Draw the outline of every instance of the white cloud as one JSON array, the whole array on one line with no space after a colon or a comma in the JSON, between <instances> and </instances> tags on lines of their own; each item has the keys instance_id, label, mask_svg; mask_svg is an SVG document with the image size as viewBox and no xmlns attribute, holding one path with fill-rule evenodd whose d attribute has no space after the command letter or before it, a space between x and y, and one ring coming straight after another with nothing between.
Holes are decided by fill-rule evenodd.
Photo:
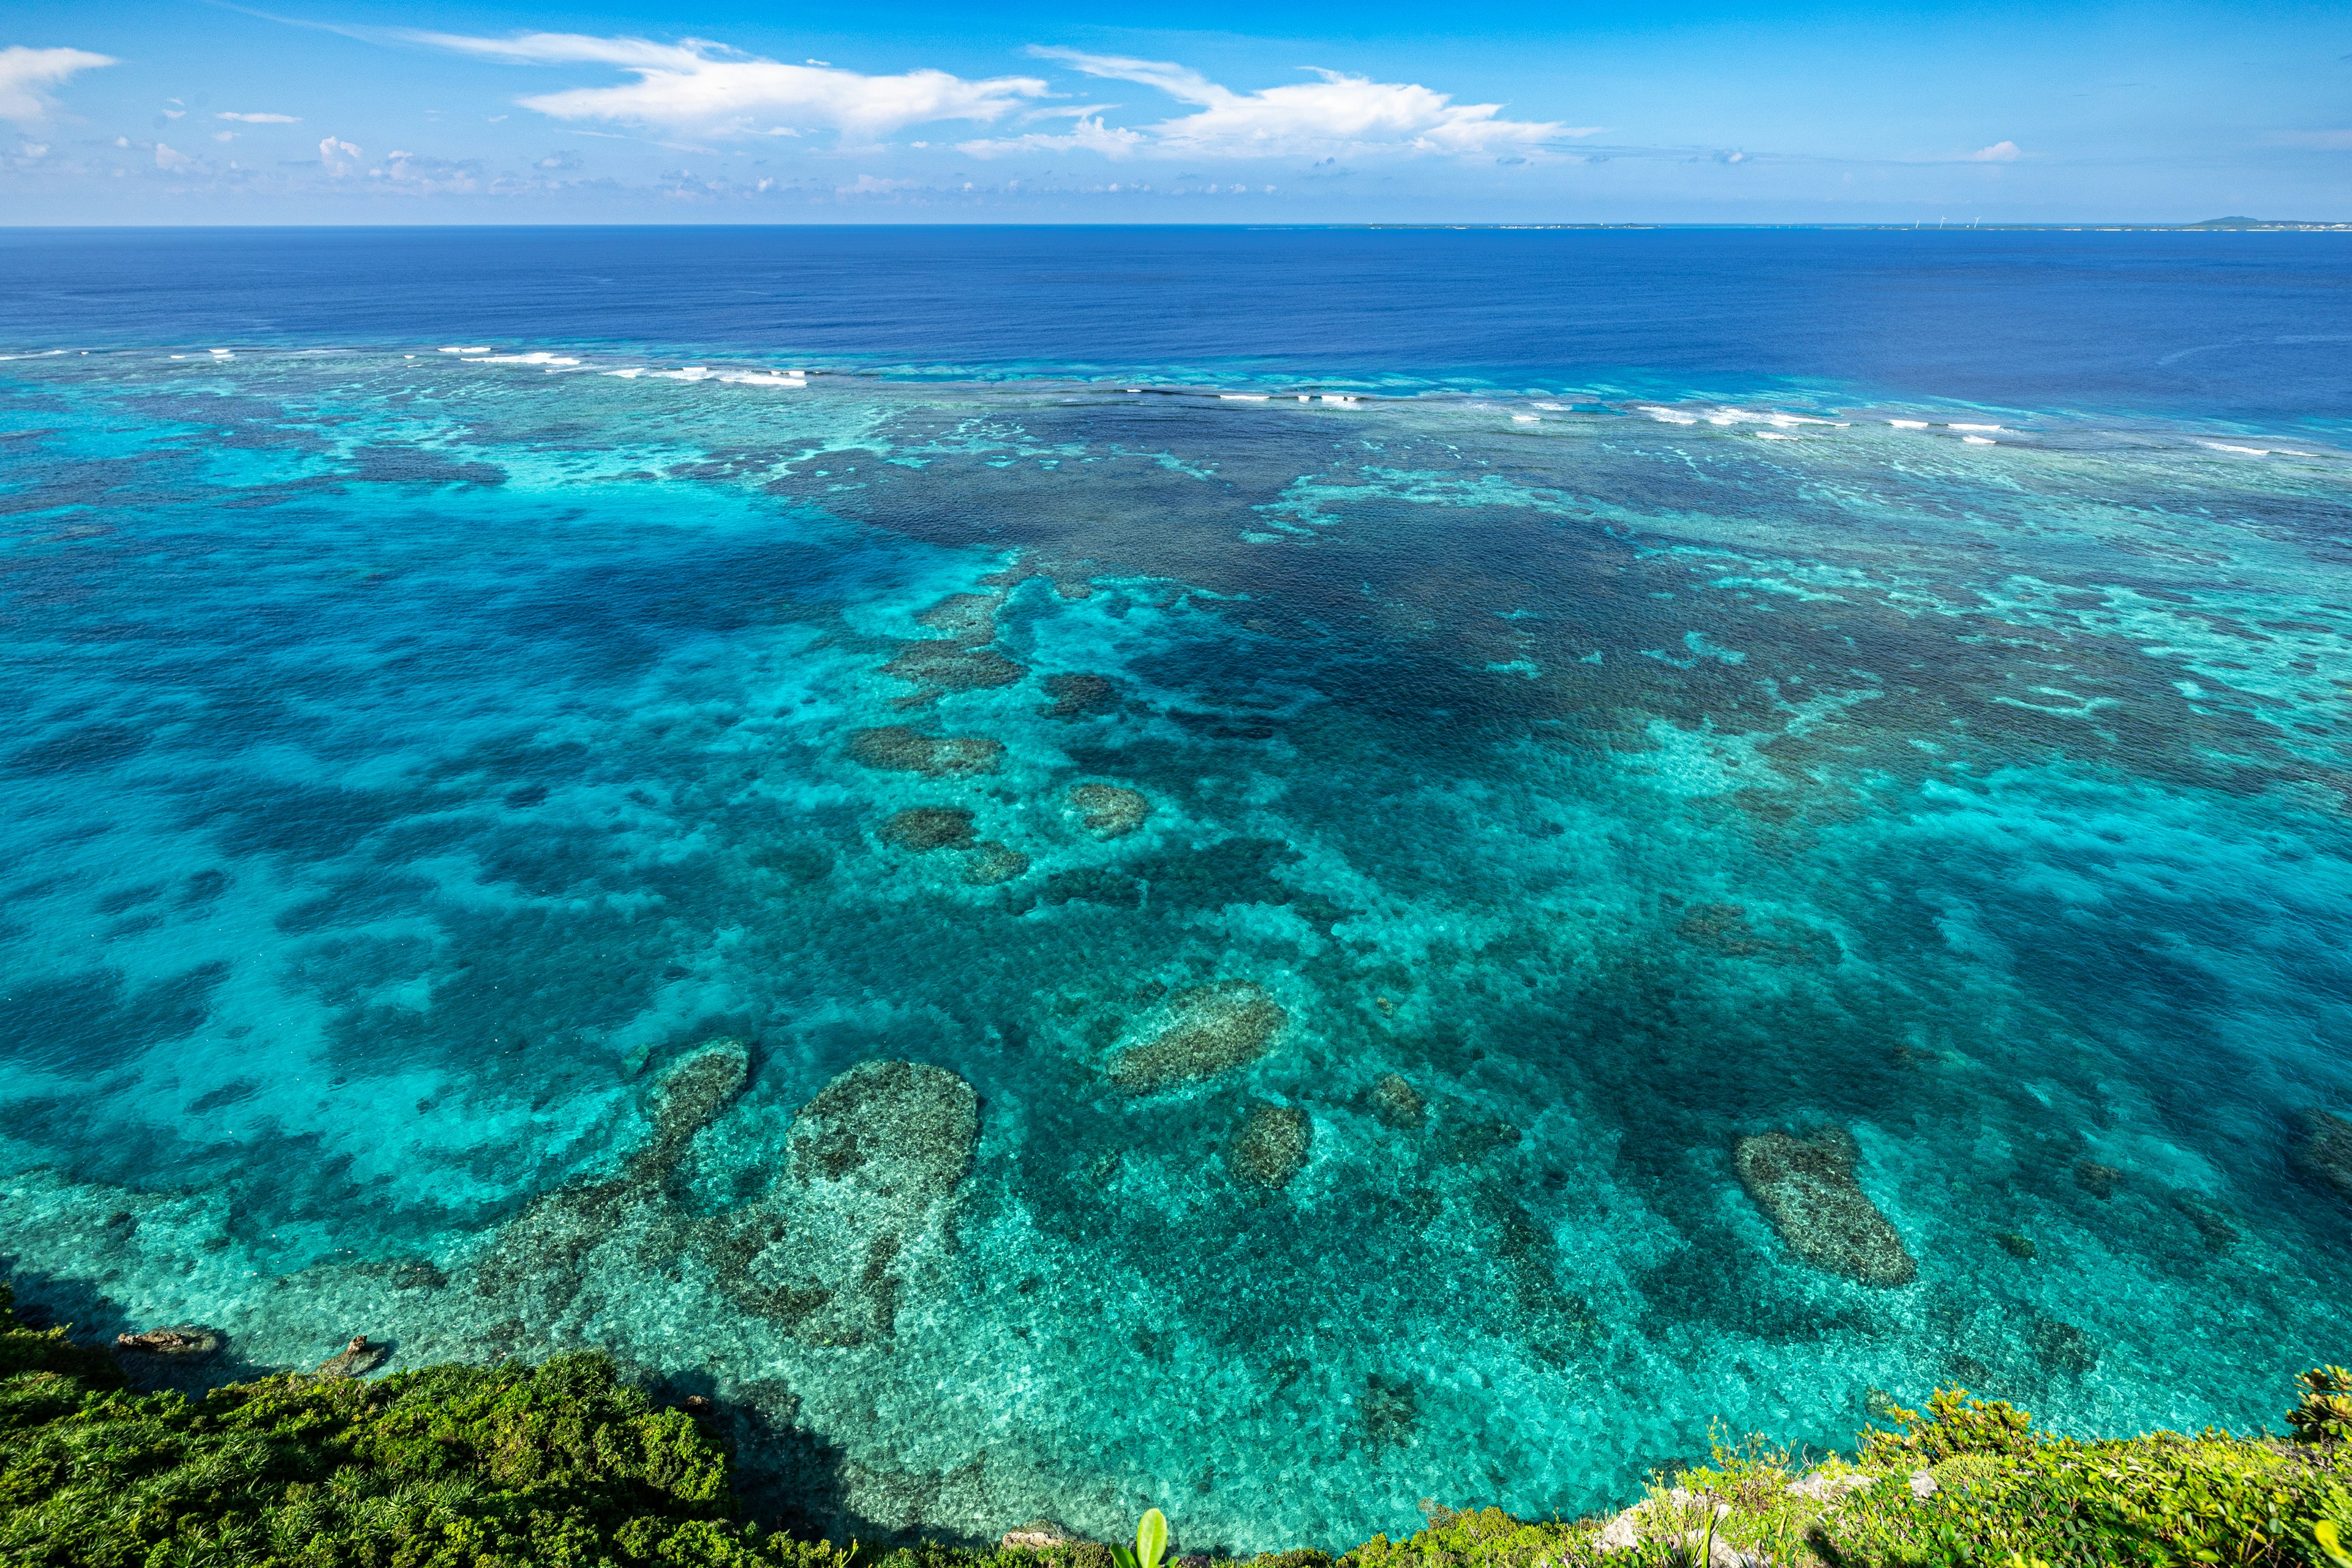
<instances>
[{"instance_id":1,"label":"white cloud","mask_svg":"<svg viewBox=\"0 0 2352 1568\"><path fill-rule=\"evenodd\" d=\"M41 89L60 84L78 72L119 63L110 57L71 47L37 48L19 45L0 48L0 120L32 124L47 119L50 106Z\"/></svg>"},{"instance_id":2,"label":"white cloud","mask_svg":"<svg viewBox=\"0 0 2352 1568\"><path fill-rule=\"evenodd\" d=\"M350 174L362 155L362 150L351 142L330 136L319 142L320 161L331 175L340 176Z\"/></svg>"},{"instance_id":3,"label":"white cloud","mask_svg":"<svg viewBox=\"0 0 2352 1568\"><path fill-rule=\"evenodd\" d=\"M1230 89L1181 65L1037 47L1031 53L1064 62L1088 75L1146 84L1199 110L1142 128L1141 140L1156 152L1175 157L1293 155L1378 151L1473 155L1539 145L1559 138L1592 134L1595 129L1501 119L1499 104L1455 104L1450 95L1417 84L1381 82L1339 71L1307 68L1318 79L1242 93ZM990 148L1010 152L1030 144L1071 147L1086 145L1076 130L1069 138L1011 138Z\"/></svg>"},{"instance_id":4,"label":"white cloud","mask_svg":"<svg viewBox=\"0 0 2352 1568\"><path fill-rule=\"evenodd\" d=\"M299 117L272 112L247 112L223 111L214 117L223 121L236 121L252 124L291 124L299 122Z\"/></svg>"},{"instance_id":5,"label":"white cloud","mask_svg":"<svg viewBox=\"0 0 2352 1568\"><path fill-rule=\"evenodd\" d=\"M742 54L700 39L665 44L640 38L542 33L498 38L414 32L403 35L413 41L491 59L536 64L602 64L633 73L636 80L617 86L575 89L521 99L522 105L558 119L608 121L710 136L770 132L813 126L834 130L853 140L871 140L913 125L950 119L991 122L1047 92L1047 83L1026 76L969 79L933 68L879 77L825 66L788 64Z\"/></svg>"},{"instance_id":6,"label":"white cloud","mask_svg":"<svg viewBox=\"0 0 2352 1568\"><path fill-rule=\"evenodd\" d=\"M1146 135L1131 129L1108 127L1099 115L1077 119L1068 133L1033 132L1013 137L970 141L957 144L960 152L983 159L1007 154L1035 152L1073 151L1093 152L1110 158L1122 158L1150 144Z\"/></svg>"},{"instance_id":7,"label":"white cloud","mask_svg":"<svg viewBox=\"0 0 2352 1568\"><path fill-rule=\"evenodd\" d=\"M169 172L174 172L196 166L197 161L194 157L173 149L159 142L153 149L154 163L159 169Z\"/></svg>"},{"instance_id":8,"label":"white cloud","mask_svg":"<svg viewBox=\"0 0 2352 1568\"><path fill-rule=\"evenodd\" d=\"M1986 163L2005 163L2017 161L2021 155L2021 151L2013 141L2004 140L1968 154L1965 161Z\"/></svg>"}]
</instances>

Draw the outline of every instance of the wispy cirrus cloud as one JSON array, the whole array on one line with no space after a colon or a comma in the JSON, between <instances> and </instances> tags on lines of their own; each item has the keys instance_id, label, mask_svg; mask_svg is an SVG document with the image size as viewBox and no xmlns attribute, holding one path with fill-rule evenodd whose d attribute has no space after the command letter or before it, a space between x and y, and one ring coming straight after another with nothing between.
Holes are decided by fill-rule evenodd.
<instances>
[{"instance_id":1,"label":"wispy cirrus cloud","mask_svg":"<svg viewBox=\"0 0 2352 1568\"><path fill-rule=\"evenodd\" d=\"M934 68L877 76L815 63L796 65L748 55L700 38L666 44L644 38L557 33L523 34L502 38L412 31L399 35L408 41L495 60L543 65L606 65L634 75L633 81L524 97L521 105L556 119L603 121L706 137L831 130L854 142L882 137L913 125L946 121L994 121L1048 93L1048 83L1030 76L971 79Z\"/></svg>"},{"instance_id":2,"label":"wispy cirrus cloud","mask_svg":"<svg viewBox=\"0 0 2352 1568\"><path fill-rule=\"evenodd\" d=\"M299 122L299 117L273 112L249 112L225 111L215 114L215 119L253 124L291 124Z\"/></svg>"},{"instance_id":3,"label":"wispy cirrus cloud","mask_svg":"<svg viewBox=\"0 0 2352 1568\"><path fill-rule=\"evenodd\" d=\"M53 107L44 89L56 87L79 72L119 63L111 57L72 47L35 47L19 45L0 48L0 119L26 125L47 120Z\"/></svg>"},{"instance_id":4,"label":"wispy cirrus cloud","mask_svg":"<svg viewBox=\"0 0 2352 1568\"><path fill-rule=\"evenodd\" d=\"M962 143L960 150L980 157L1031 150L1084 150L1118 156L1145 152L1182 158L1317 155L1372 151L1468 155L1538 147L1559 140L1592 134L1598 129L1503 119L1500 104L1456 104L1450 95L1418 84L1385 82L1322 68L1307 68L1317 79L1245 92L1225 88L1197 70L1173 63L1035 46L1030 52L1094 77L1136 82L1196 107L1196 111L1131 131L1109 127L1098 117L1080 120L1067 134L1039 134Z\"/></svg>"}]
</instances>

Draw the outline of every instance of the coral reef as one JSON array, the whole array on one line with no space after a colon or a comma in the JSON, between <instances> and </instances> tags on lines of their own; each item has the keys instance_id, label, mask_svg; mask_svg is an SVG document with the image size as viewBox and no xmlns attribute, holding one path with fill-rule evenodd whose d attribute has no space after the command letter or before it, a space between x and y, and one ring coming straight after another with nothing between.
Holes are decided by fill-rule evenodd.
<instances>
[{"instance_id":1,"label":"coral reef","mask_svg":"<svg viewBox=\"0 0 2352 1568\"><path fill-rule=\"evenodd\" d=\"M1001 741L975 736L932 736L903 725L856 730L850 736L851 757L867 766L883 770L917 773L934 777L953 777L993 773L999 767L1004 748Z\"/></svg>"},{"instance_id":2,"label":"coral reef","mask_svg":"<svg viewBox=\"0 0 2352 1568\"><path fill-rule=\"evenodd\" d=\"M1377 1373L1367 1374L1365 1390L1356 1400L1356 1435L1376 1459L1390 1449L1404 1447L1413 1442L1420 1424L1419 1390L1408 1378L1384 1376Z\"/></svg>"},{"instance_id":3,"label":"coral reef","mask_svg":"<svg viewBox=\"0 0 2352 1568\"><path fill-rule=\"evenodd\" d=\"M916 615L917 622L961 643L987 643L996 636L995 614L1003 603L1003 594L953 594Z\"/></svg>"},{"instance_id":4,"label":"coral reef","mask_svg":"<svg viewBox=\"0 0 2352 1568\"><path fill-rule=\"evenodd\" d=\"M1075 785L1067 794L1069 804L1082 814L1082 827L1100 839L1121 837L1142 825L1150 811L1149 800L1141 792L1123 786L1090 783Z\"/></svg>"},{"instance_id":5,"label":"coral reef","mask_svg":"<svg viewBox=\"0 0 2352 1568\"><path fill-rule=\"evenodd\" d=\"M973 886L995 886L1016 879L1026 872L1030 864L1029 857L997 841L983 841L976 845L962 872L962 880Z\"/></svg>"},{"instance_id":6,"label":"coral reef","mask_svg":"<svg viewBox=\"0 0 2352 1568\"><path fill-rule=\"evenodd\" d=\"M1108 1072L1114 1082L1133 1091L1149 1091L1214 1077L1265 1056L1287 1021L1287 1015L1261 985L1246 981L1227 981L1177 993L1163 1010L1158 1028L1147 1038L1123 1048L1112 1058Z\"/></svg>"},{"instance_id":7,"label":"coral reef","mask_svg":"<svg viewBox=\"0 0 2352 1568\"><path fill-rule=\"evenodd\" d=\"M902 1060L861 1062L833 1079L796 1115L788 1136L788 1167L761 1199L715 1224L712 1235L722 1261L722 1282L740 1305L815 1343L851 1347L890 1336L905 1279L893 1267L913 1245L938 1230L947 1204L969 1171L977 1140L977 1096L964 1079L942 1068Z\"/></svg>"},{"instance_id":8,"label":"coral reef","mask_svg":"<svg viewBox=\"0 0 2352 1568\"><path fill-rule=\"evenodd\" d=\"M1115 682L1102 675L1087 673L1066 673L1048 676L1044 684L1052 701L1040 710L1046 717L1073 718L1110 711L1118 705L1119 698Z\"/></svg>"},{"instance_id":9,"label":"coral reef","mask_svg":"<svg viewBox=\"0 0 2352 1568\"><path fill-rule=\"evenodd\" d=\"M909 807L893 814L882 826L883 839L901 848L920 852L944 847L966 847L974 840L974 814L967 809L934 806Z\"/></svg>"},{"instance_id":10,"label":"coral reef","mask_svg":"<svg viewBox=\"0 0 2352 1568\"><path fill-rule=\"evenodd\" d=\"M926 641L905 645L902 651L883 667L884 673L919 685L954 691L999 688L1020 679L1026 672L1024 667L987 647L966 647L942 641Z\"/></svg>"},{"instance_id":11,"label":"coral reef","mask_svg":"<svg viewBox=\"0 0 2352 1568\"><path fill-rule=\"evenodd\" d=\"M2352 1121L2329 1112L2315 1110L2309 1115L2306 1134L2293 1149L2293 1162L2299 1170L2330 1186L2347 1198L2352 1198Z\"/></svg>"},{"instance_id":12,"label":"coral reef","mask_svg":"<svg viewBox=\"0 0 2352 1568\"><path fill-rule=\"evenodd\" d=\"M1227 1164L1241 1181L1271 1189L1280 1189L1306 1165L1312 1140L1312 1124L1307 1113L1298 1107L1260 1103L1251 1106L1240 1121L1227 1152Z\"/></svg>"},{"instance_id":13,"label":"coral reef","mask_svg":"<svg viewBox=\"0 0 2352 1568\"><path fill-rule=\"evenodd\" d=\"M2115 1168L2085 1158L2078 1160L2074 1166L2074 1178L2077 1185L2094 1197L2104 1201L2112 1200L2121 1173Z\"/></svg>"},{"instance_id":14,"label":"coral reef","mask_svg":"<svg viewBox=\"0 0 2352 1568\"><path fill-rule=\"evenodd\" d=\"M1752 957L1794 964L1830 964L1839 961L1843 952L1835 938L1827 932L1782 917L1771 917L1769 934L1750 921L1744 906L1727 902L1695 905L1676 927L1676 933L1687 941L1730 957Z\"/></svg>"},{"instance_id":15,"label":"coral reef","mask_svg":"<svg viewBox=\"0 0 2352 1568\"><path fill-rule=\"evenodd\" d=\"M1892 1226L1861 1189L1853 1173L1859 1150L1849 1132L1831 1128L1806 1139L1780 1131L1738 1140L1734 1162L1743 1184L1793 1250L1811 1266L1875 1286L1898 1286L1916 1279L1916 1266Z\"/></svg>"},{"instance_id":16,"label":"coral reef","mask_svg":"<svg viewBox=\"0 0 2352 1568\"><path fill-rule=\"evenodd\" d=\"M1375 1081L1368 1095L1369 1101L1375 1116L1385 1125L1401 1130L1419 1129L1425 1120L1427 1100L1400 1075L1387 1072Z\"/></svg>"}]
</instances>

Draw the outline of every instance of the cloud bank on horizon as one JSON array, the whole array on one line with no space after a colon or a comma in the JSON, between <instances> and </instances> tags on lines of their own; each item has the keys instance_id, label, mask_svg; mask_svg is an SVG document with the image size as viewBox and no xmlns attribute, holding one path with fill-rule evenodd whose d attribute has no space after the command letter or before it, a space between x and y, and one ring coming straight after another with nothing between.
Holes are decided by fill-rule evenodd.
<instances>
[{"instance_id":1,"label":"cloud bank on horizon","mask_svg":"<svg viewBox=\"0 0 2352 1568\"><path fill-rule=\"evenodd\" d=\"M151 14L97 17L58 0L29 0L56 9L46 37L0 46L0 119L20 132L13 149L0 137L0 194L34 198L20 222L218 216L231 205L280 218L372 216L351 204L404 198L425 218L497 202L571 218L839 216L845 205L908 216L1223 217L1494 219L1725 216L1778 222L1964 212L2138 187L2145 199L2252 208L2222 134L2144 80L2107 81L2046 39L2031 79L2002 49L1977 60L1922 21L1907 79L1883 39L1829 66L1734 31L1738 8L1706 0L1674 28L1621 24L1615 69L1584 39L1463 35L1444 52L1372 0L1343 42L1255 41L1232 30L1124 35L1159 47L1134 50L1073 47L1049 17L997 19L1012 37L982 46L957 28L874 20L819 46L844 64L775 47L776 28L714 6L712 37L644 31L457 30L278 18L229 7L206 27L244 31L236 47L173 47ZM2273 106L2238 132L2238 160L2280 187L2340 192L2351 141L2307 41L2292 43L2314 92L2233 99ZM1703 35L1718 4L1727 41L1707 60ZM1269 33L1285 30L1286 0L1261 0ZM1208 196L1254 202L1249 212L1199 209Z\"/></svg>"},{"instance_id":2,"label":"cloud bank on horizon","mask_svg":"<svg viewBox=\"0 0 2352 1568\"><path fill-rule=\"evenodd\" d=\"M1075 119L1076 130L960 141L957 150L984 159L1025 152L1077 151L1109 156L1253 158L1381 153L1479 155L1502 148L1535 148L1560 137L1591 135L1600 129L1500 119L1502 104L1460 105L1429 87L1309 67L1313 80L1238 93L1182 65L1035 45L1026 52L1086 74L1150 87L1195 111L1137 128L1106 126L1101 111L1051 108L1052 83L1032 75L969 79L936 68L878 76L814 61L794 66L693 37L668 45L637 37L541 33L501 38L416 31L401 35L413 43L488 59L538 65L603 64L629 72L632 82L522 96L520 106L563 121L597 121L704 139L833 132L860 143L943 121L996 123L1011 116Z\"/></svg>"}]
</instances>

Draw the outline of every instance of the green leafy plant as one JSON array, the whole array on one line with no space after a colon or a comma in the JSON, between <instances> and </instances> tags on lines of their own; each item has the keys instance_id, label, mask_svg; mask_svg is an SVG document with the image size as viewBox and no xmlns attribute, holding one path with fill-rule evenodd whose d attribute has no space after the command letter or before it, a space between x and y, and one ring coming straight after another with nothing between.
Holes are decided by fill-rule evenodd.
<instances>
[{"instance_id":1,"label":"green leafy plant","mask_svg":"<svg viewBox=\"0 0 2352 1568\"><path fill-rule=\"evenodd\" d=\"M2300 1394L2297 1406L2287 1414L2287 1421L2299 1442L2316 1447L2352 1441L2352 1372L2334 1364L2309 1370L2299 1375Z\"/></svg>"},{"instance_id":2,"label":"green leafy plant","mask_svg":"<svg viewBox=\"0 0 2352 1568\"><path fill-rule=\"evenodd\" d=\"M1666 1559L1667 1568L1711 1568L1717 1520L1711 1507L1701 1539L1695 1546L1687 1538L1676 1542L1669 1549Z\"/></svg>"},{"instance_id":3,"label":"green leafy plant","mask_svg":"<svg viewBox=\"0 0 2352 1568\"><path fill-rule=\"evenodd\" d=\"M1112 1553L1118 1568L1160 1568L1166 1548L1168 1537L1167 1522L1161 1510L1152 1509L1145 1511L1139 1523L1135 1545L1132 1551L1121 1546L1113 1545Z\"/></svg>"},{"instance_id":4,"label":"green leafy plant","mask_svg":"<svg viewBox=\"0 0 2352 1568\"><path fill-rule=\"evenodd\" d=\"M1890 1405L1885 1415L1907 1428L1901 1435L1871 1427L1860 1435L1866 1459L1916 1462L1930 1466L1958 1455L2019 1456L2032 1452L2036 1445L2030 1413L2017 1409L2005 1401L1979 1401L1969 1398L1966 1388L1937 1388L1930 1396L1927 1415Z\"/></svg>"}]
</instances>

